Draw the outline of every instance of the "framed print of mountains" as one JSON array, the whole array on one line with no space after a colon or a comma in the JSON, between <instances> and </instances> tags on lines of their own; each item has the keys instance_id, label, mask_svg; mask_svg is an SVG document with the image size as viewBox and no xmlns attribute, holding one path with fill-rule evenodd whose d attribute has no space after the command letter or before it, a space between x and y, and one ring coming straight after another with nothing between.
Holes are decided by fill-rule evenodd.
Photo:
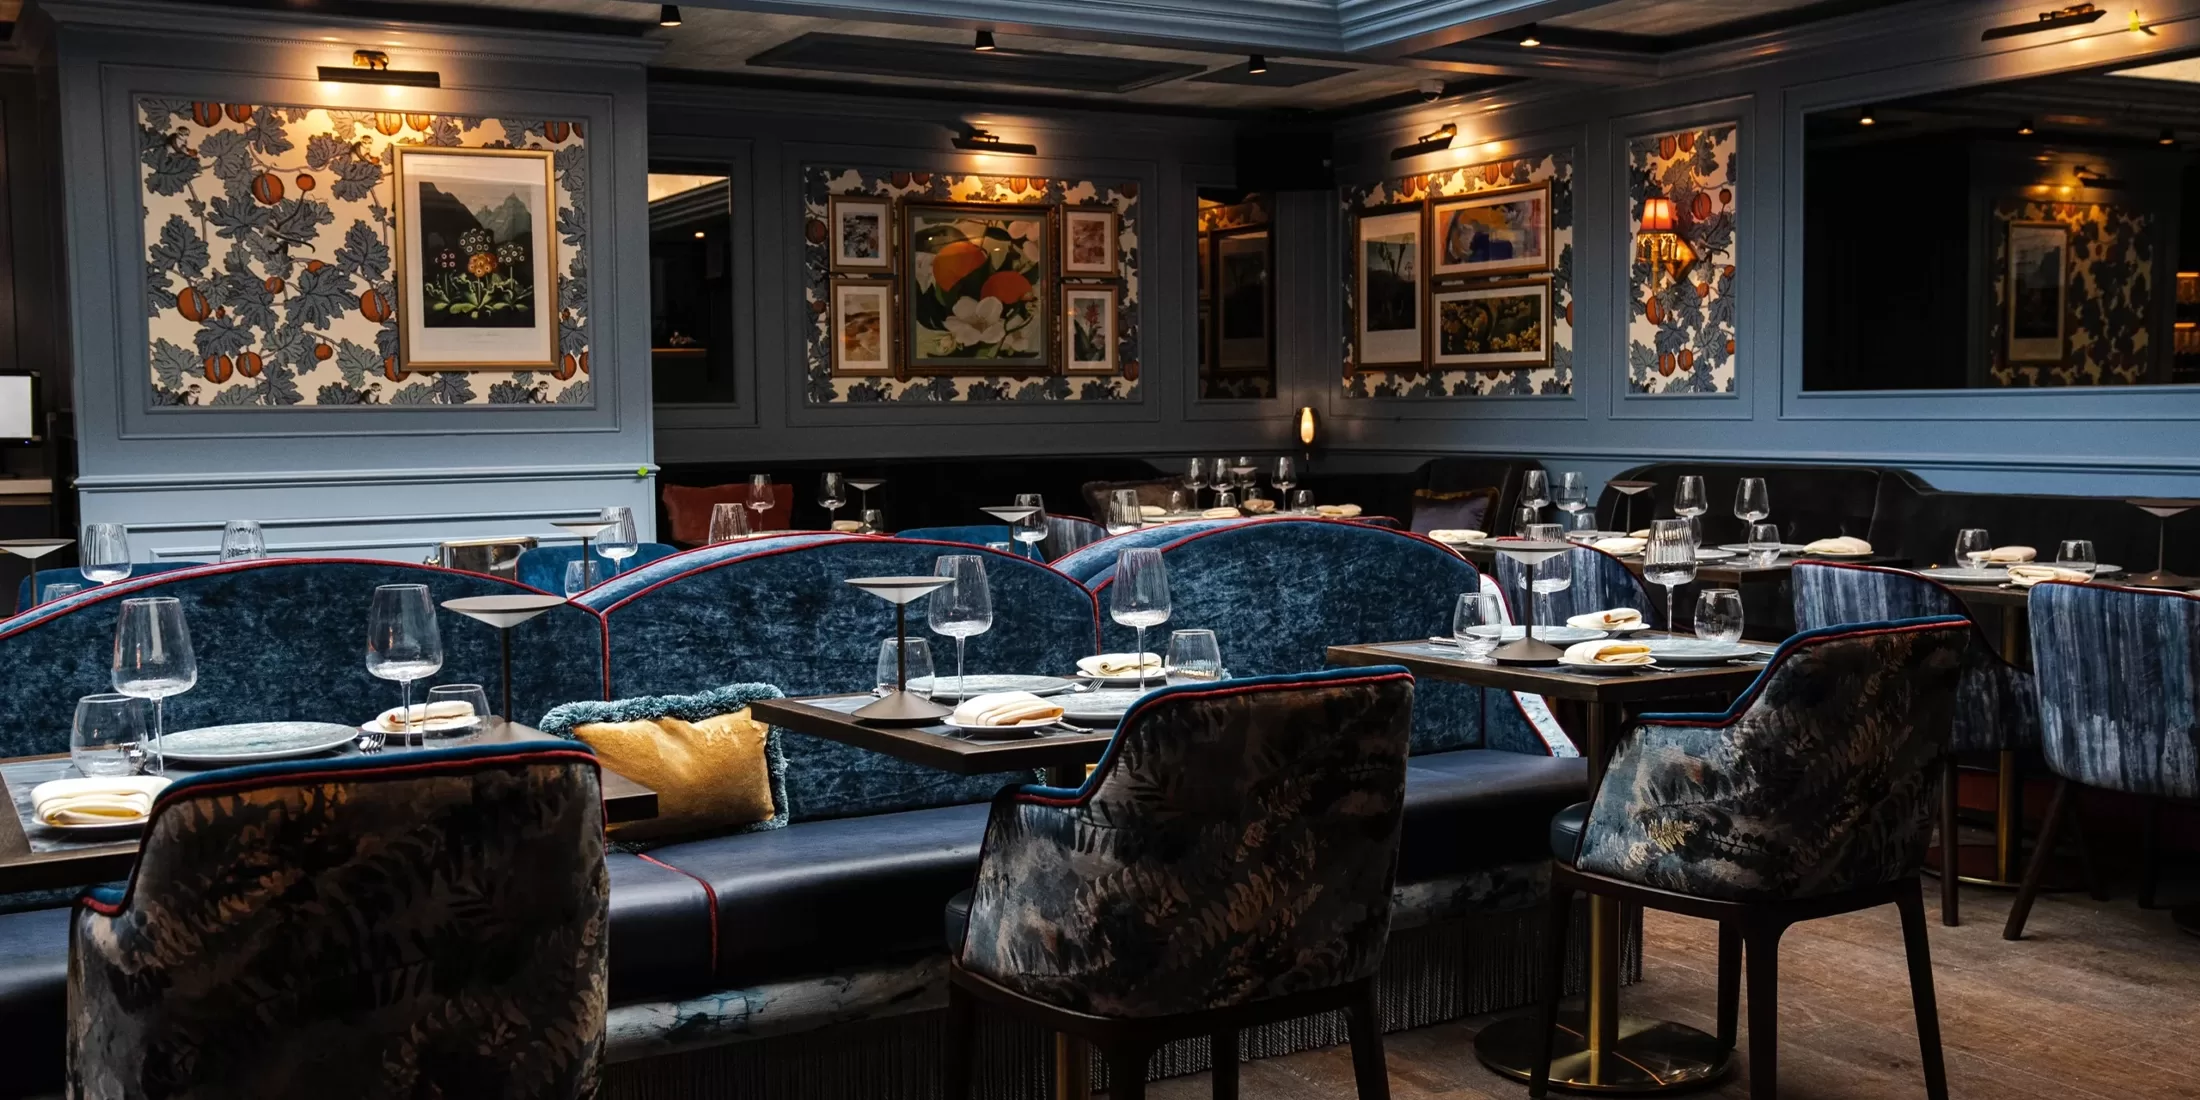
<instances>
[{"instance_id":1,"label":"framed print of mountains","mask_svg":"<svg viewBox=\"0 0 2200 1100\"><path fill-rule=\"evenodd\" d=\"M556 369L556 236L551 224L552 164L550 153L535 150L398 147L397 156L401 333L404 365L409 370L507 369Z\"/></svg>"}]
</instances>

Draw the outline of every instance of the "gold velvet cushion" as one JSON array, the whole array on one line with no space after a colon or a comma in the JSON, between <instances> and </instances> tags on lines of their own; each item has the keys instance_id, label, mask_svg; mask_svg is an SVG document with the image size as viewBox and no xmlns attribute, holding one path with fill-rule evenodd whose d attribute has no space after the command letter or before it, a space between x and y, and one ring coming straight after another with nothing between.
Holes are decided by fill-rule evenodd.
<instances>
[{"instance_id":1,"label":"gold velvet cushion","mask_svg":"<svg viewBox=\"0 0 2200 1100\"><path fill-rule=\"evenodd\" d=\"M755 699L781 697L778 689L762 684L735 684L688 696L648 696L625 700L567 704L553 709L540 721L543 731L580 740L592 746L602 766L657 792L659 813L652 819L610 825L609 833L619 841L654 841L779 827L787 821L784 765L775 730L751 717L747 704Z\"/></svg>"}]
</instances>

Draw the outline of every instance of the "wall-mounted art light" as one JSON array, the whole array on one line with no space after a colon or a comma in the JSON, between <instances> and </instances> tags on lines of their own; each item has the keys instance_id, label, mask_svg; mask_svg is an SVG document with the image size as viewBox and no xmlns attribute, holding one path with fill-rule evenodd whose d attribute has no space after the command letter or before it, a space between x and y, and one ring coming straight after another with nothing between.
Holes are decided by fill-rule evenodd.
<instances>
[{"instance_id":1,"label":"wall-mounted art light","mask_svg":"<svg viewBox=\"0 0 2200 1100\"><path fill-rule=\"evenodd\" d=\"M1430 132L1421 136L1413 143L1395 148L1391 154L1392 160L1400 160L1449 148L1457 133L1457 128L1455 124L1447 122Z\"/></svg>"},{"instance_id":2,"label":"wall-mounted art light","mask_svg":"<svg viewBox=\"0 0 2200 1100\"><path fill-rule=\"evenodd\" d=\"M662 27L678 27L683 23L678 6L673 4L661 4L658 25Z\"/></svg>"},{"instance_id":3,"label":"wall-mounted art light","mask_svg":"<svg viewBox=\"0 0 2200 1100\"><path fill-rule=\"evenodd\" d=\"M990 30L977 30L975 34L973 49L978 52L991 52L997 50L993 34Z\"/></svg>"},{"instance_id":4,"label":"wall-mounted art light","mask_svg":"<svg viewBox=\"0 0 2200 1100\"><path fill-rule=\"evenodd\" d=\"M1524 28L1517 44L1524 48L1536 48L1543 44L1539 36L1535 25L1531 24Z\"/></svg>"},{"instance_id":5,"label":"wall-mounted art light","mask_svg":"<svg viewBox=\"0 0 2200 1100\"><path fill-rule=\"evenodd\" d=\"M1650 265L1653 290L1662 281L1669 282L1681 279L1698 257L1680 231L1677 208L1671 199L1663 196L1646 197L1637 232L1636 260Z\"/></svg>"},{"instance_id":6,"label":"wall-mounted art light","mask_svg":"<svg viewBox=\"0 0 2200 1100\"><path fill-rule=\"evenodd\" d=\"M2030 118L2022 118L2019 122L2016 132L2021 136L2032 136L2035 132Z\"/></svg>"},{"instance_id":7,"label":"wall-mounted art light","mask_svg":"<svg viewBox=\"0 0 2200 1100\"><path fill-rule=\"evenodd\" d=\"M1318 439L1318 424L1316 410L1311 406L1303 406L1295 413L1296 425L1296 435L1301 447L1303 458L1309 464L1313 461Z\"/></svg>"},{"instance_id":8,"label":"wall-mounted art light","mask_svg":"<svg viewBox=\"0 0 2200 1100\"><path fill-rule=\"evenodd\" d=\"M2080 3L2051 11L2040 12L2035 21L1992 27L1982 33L1981 40L1990 40L2090 24L2103 17L2106 12L2091 3Z\"/></svg>"},{"instance_id":9,"label":"wall-mounted art light","mask_svg":"<svg viewBox=\"0 0 2200 1100\"><path fill-rule=\"evenodd\" d=\"M997 134L972 126L967 132L954 138L951 144L959 149L981 152L1005 154L1035 155L1037 151L1035 145L1027 143L1016 143L1004 141Z\"/></svg>"},{"instance_id":10,"label":"wall-mounted art light","mask_svg":"<svg viewBox=\"0 0 2200 1100\"><path fill-rule=\"evenodd\" d=\"M384 51L359 49L354 51L352 67L322 65L318 67L318 78L325 82L395 85L440 88L440 72L429 70L390 70L388 56Z\"/></svg>"},{"instance_id":11,"label":"wall-mounted art light","mask_svg":"<svg viewBox=\"0 0 2200 1100\"><path fill-rule=\"evenodd\" d=\"M1257 75L1264 74L1269 70L1263 54L1250 54L1247 61L1247 74Z\"/></svg>"},{"instance_id":12,"label":"wall-mounted art light","mask_svg":"<svg viewBox=\"0 0 2200 1100\"><path fill-rule=\"evenodd\" d=\"M2111 176L2089 165L2080 164L2073 167L2072 176L2081 187L2103 190L2121 190L2127 188L2125 181Z\"/></svg>"},{"instance_id":13,"label":"wall-mounted art light","mask_svg":"<svg viewBox=\"0 0 2200 1100\"><path fill-rule=\"evenodd\" d=\"M1877 125L1876 113L1868 106L1858 108L1857 121L1858 126L1868 127Z\"/></svg>"}]
</instances>

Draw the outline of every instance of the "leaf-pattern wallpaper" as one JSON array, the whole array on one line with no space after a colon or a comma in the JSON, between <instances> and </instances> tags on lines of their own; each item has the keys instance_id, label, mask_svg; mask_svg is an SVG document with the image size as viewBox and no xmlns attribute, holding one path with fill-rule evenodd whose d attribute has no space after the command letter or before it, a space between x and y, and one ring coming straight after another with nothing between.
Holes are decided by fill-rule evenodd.
<instances>
[{"instance_id":1,"label":"leaf-pattern wallpaper","mask_svg":"<svg viewBox=\"0 0 2200 1100\"><path fill-rule=\"evenodd\" d=\"M1739 186L1737 125L1728 121L1686 131L1634 137L1629 142L1629 261L1628 388L1631 393L1655 395L1729 393L1736 391L1735 346L1736 212ZM1645 198L1658 194L1673 200L1678 226L1697 257L1680 279L1661 280L1653 292L1651 265L1633 259Z\"/></svg>"},{"instance_id":2,"label":"leaf-pattern wallpaper","mask_svg":"<svg viewBox=\"0 0 2200 1100\"><path fill-rule=\"evenodd\" d=\"M1563 395L1572 392L1572 201L1573 151L1567 149L1467 166L1446 171L1397 178L1370 185L1348 185L1341 190L1349 240L1352 214L1361 209L1398 203L1410 203L1547 180L1551 181L1551 270L1546 274L1551 284L1551 365L1542 367L1353 372L1356 354L1355 250L1344 248L1346 269L1343 274L1344 324L1343 351L1345 396L1356 398L1440 398L1494 395Z\"/></svg>"},{"instance_id":3,"label":"leaf-pattern wallpaper","mask_svg":"<svg viewBox=\"0 0 2200 1100\"><path fill-rule=\"evenodd\" d=\"M1991 381L2001 386L2117 385L2147 383L2152 356L2150 333L2153 287L2155 216L2150 210L2106 204L2041 202L2013 199L1996 203L1991 226L1989 357ZM2055 221L2070 227L2065 313L2067 350L2065 364L2006 363L2008 244L2007 224L2012 221Z\"/></svg>"},{"instance_id":4,"label":"leaf-pattern wallpaper","mask_svg":"<svg viewBox=\"0 0 2200 1100\"><path fill-rule=\"evenodd\" d=\"M805 300L812 316L806 343L805 392L809 404L898 402L1083 401L1135 400L1140 396L1139 329L1140 314L1137 183L1129 180L1106 186L1092 181L935 173L923 171L805 166L803 178L805 213ZM1051 205L1107 205L1116 210L1120 222L1119 253L1118 375L1114 377L1046 375L915 375L905 381L889 377L837 377L832 376L827 222L830 196L854 194L920 201L1039 203ZM898 221L893 246L898 256L901 244Z\"/></svg>"},{"instance_id":5,"label":"leaf-pattern wallpaper","mask_svg":"<svg viewBox=\"0 0 2200 1100\"><path fill-rule=\"evenodd\" d=\"M588 313L588 161L582 123L145 98L138 100L152 403L184 407L590 405ZM483 148L518 147L554 150L559 256L566 264L557 277L561 365L556 371L406 372L399 361L394 262L395 225L391 146L399 144Z\"/></svg>"}]
</instances>

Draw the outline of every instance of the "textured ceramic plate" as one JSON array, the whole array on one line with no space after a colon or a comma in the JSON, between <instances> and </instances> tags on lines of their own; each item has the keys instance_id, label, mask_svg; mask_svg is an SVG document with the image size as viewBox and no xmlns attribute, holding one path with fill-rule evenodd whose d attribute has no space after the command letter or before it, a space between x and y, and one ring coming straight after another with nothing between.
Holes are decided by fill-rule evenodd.
<instances>
[{"instance_id":1,"label":"textured ceramic plate","mask_svg":"<svg viewBox=\"0 0 2200 1100\"><path fill-rule=\"evenodd\" d=\"M1735 544L1720 544L1717 549L1739 554L1745 554L1752 551L1752 547L1745 542ZM1793 555L1802 553L1805 547L1801 544L1781 543L1779 547L1779 553L1783 555Z\"/></svg>"},{"instance_id":2,"label":"textured ceramic plate","mask_svg":"<svg viewBox=\"0 0 2200 1100\"><path fill-rule=\"evenodd\" d=\"M968 675L959 685L954 675L915 677L908 682L908 691L937 698L956 699L985 694L1019 691L1042 696L1048 696L1071 690L1075 684L1071 681L1060 677L1029 675Z\"/></svg>"},{"instance_id":3,"label":"textured ceramic plate","mask_svg":"<svg viewBox=\"0 0 2200 1100\"><path fill-rule=\"evenodd\" d=\"M1107 726L1117 724L1134 703L1152 690L1142 691L1135 689L1104 689L1076 694L1058 700L1065 709L1064 720L1081 725Z\"/></svg>"},{"instance_id":4,"label":"textured ceramic plate","mask_svg":"<svg viewBox=\"0 0 2200 1100\"><path fill-rule=\"evenodd\" d=\"M1736 659L1761 657L1764 652L1755 646L1695 638L1658 638L1645 640L1655 661L1665 664L1715 664Z\"/></svg>"},{"instance_id":5,"label":"textured ceramic plate","mask_svg":"<svg viewBox=\"0 0 2200 1100\"><path fill-rule=\"evenodd\" d=\"M164 734L161 746L164 757L187 763L227 764L286 759L312 755L340 748L354 741L361 731L355 727L321 722L283 721L236 724L201 728Z\"/></svg>"},{"instance_id":6,"label":"textured ceramic plate","mask_svg":"<svg viewBox=\"0 0 2200 1100\"><path fill-rule=\"evenodd\" d=\"M1565 672L1589 675L1616 676L1640 672L1655 671L1658 667L1655 662L1635 665L1620 665L1589 663L1578 663L1566 660L1562 657L1556 663L1556 667Z\"/></svg>"},{"instance_id":7,"label":"textured ceramic plate","mask_svg":"<svg viewBox=\"0 0 2200 1100\"><path fill-rule=\"evenodd\" d=\"M1919 571L1922 575L1939 580L1963 583L1999 583L2008 580L2007 567L1931 567Z\"/></svg>"},{"instance_id":8,"label":"textured ceramic plate","mask_svg":"<svg viewBox=\"0 0 2200 1100\"><path fill-rule=\"evenodd\" d=\"M1722 549L1700 548L1696 551L1696 561L1718 561L1730 559L1736 556L1734 552Z\"/></svg>"},{"instance_id":9,"label":"textured ceramic plate","mask_svg":"<svg viewBox=\"0 0 2200 1100\"><path fill-rule=\"evenodd\" d=\"M1565 645L1608 637L1607 631L1569 626L1539 624L1536 628L1536 639L1556 645ZM1491 626L1470 627L1469 634L1480 637L1498 636L1503 641L1518 641L1525 637L1525 626L1514 625L1501 627Z\"/></svg>"},{"instance_id":10,"label":"textured ceramic plate","mask_svg":"<svg viewBox=\"0 0 2200 1100\"><path fill-rule=\"evenodd\" d=\"M984 725L959 723L951 717L942 720L943 725L977 735L1002 736L1032 731L1059 724L1060 718L1044 718L1009 724L996 724Z\"/></svg>"}]
</instances>

